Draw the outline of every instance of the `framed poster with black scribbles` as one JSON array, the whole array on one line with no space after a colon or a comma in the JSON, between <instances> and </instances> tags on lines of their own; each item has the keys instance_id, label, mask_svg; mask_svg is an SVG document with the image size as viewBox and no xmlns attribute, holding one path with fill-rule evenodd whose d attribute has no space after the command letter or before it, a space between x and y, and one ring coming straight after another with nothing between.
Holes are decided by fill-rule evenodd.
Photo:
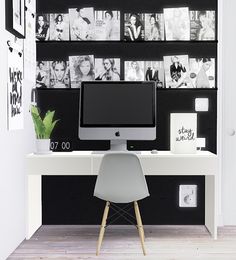
<instances>
[{"instance_id":1,"label":"framed poster with black scribbles","mask_svg":"<svg viewBox=\"0 0 236 260\"><path fill-rule=\"evenodd\" d=\"M8 130L24 129L23 128L24 117L23 114L23 60L23 56L18 54L20 53L14 49L12 51L8 50L8 79L7 83L8 91Z\"/></svg>"},{"instance_id":2,"label":"framed poster with black scribbles","mask_svg":"<svg viewBox=\"0 0 236 260\"><path fill-rule=\"evenodd\" d=\"M25 38L25 0L5 0L6 18L6 30L15 35L16 37L21 38Z\"/></svg>"}]
</instances>

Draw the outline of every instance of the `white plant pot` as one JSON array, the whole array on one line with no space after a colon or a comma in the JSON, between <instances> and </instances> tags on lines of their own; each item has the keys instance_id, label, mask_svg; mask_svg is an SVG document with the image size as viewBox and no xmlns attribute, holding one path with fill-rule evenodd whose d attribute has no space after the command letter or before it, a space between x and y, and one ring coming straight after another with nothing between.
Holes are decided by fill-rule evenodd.
<instances>
[{"instance_id":1,"label":"white plant pot","mask_svg":"<svg viewBox=\"0 0 236 260\"><path fill-rule=\"evenodd\" d=\"M47 154L53 152L50 149L50 139L36 139L36 153L39 154Z\"/></svg>"}]
</instances>

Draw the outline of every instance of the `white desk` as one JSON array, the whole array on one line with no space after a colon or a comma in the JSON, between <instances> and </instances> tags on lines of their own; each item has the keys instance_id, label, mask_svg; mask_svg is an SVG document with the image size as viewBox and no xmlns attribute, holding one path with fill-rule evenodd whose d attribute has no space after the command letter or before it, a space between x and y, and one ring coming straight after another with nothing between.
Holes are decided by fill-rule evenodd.
<instances>
[{"instance_id":1,"label":"white desk","mask_svg":"<svg viewBox=\"0 0 236 260\"><path fill-rule=\"evenodd\" d=\"M97 175L103 154L91 154L91 152L55 152L47 155L41 155L29 154L26 159L27 169L27 220L26 239L29 239L42 224L42 212L41 189L41 175ZM218 162L217 155L206 151L200 151L195 154L173 154L168 151L159 151L158 154L152 154L149 152L144 152L138 156L140 159L143 170L145 175L201 175L205 176L205 225L215 240L217 237L216 190L216 185Z\"/></svg>"}]
</instances>

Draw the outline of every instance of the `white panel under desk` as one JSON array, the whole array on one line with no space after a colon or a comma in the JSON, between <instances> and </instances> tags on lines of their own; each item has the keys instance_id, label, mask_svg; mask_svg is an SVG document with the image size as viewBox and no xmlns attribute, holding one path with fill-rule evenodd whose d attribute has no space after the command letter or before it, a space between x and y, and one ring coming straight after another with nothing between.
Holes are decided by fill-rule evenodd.
<instances>
[{"instance_id":1,"label":"white panel under desk","mask_svg":"<svg viewBox=\"0 0 236 260\"><path fill-rule=\"evenodd\" d=\"M42 155L32 154L28 155L26 159L27 161L27 174L30 175L87 175L91 175L92 170L91 163L91 155L86 155L76 152L55 152L46 155Z\"/></svg>"}]
</instances>

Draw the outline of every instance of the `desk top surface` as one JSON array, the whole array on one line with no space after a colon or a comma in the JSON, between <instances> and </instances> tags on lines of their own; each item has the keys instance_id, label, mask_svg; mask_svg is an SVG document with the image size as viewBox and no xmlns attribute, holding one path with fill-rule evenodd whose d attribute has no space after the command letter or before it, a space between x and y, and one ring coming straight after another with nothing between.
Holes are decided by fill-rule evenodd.
<instances>
[{"instance_id":1,"label":"desk top surface","mask_svg":"<svg viewBox=\"0 0 236 260\"><path fill-rule=\"evenodd\" d=\"M32 153L27 155L27 158L43 157L44 158L52 158L57 157L55 158L62 157L94 157L92 158L101 157L105 154L100 153L96 154L92 153L92 151L73 151L71 152L52 152L48 154L38 154ZM152 151L142 151L141 153L137 154L137 156L142 158L143 157L217 157L217 155L211 152L207 151L198 151L194 154L175 154L170 151L157 151L159 152L154 154L150 152Z\"/></svg>"}]
</instances>

